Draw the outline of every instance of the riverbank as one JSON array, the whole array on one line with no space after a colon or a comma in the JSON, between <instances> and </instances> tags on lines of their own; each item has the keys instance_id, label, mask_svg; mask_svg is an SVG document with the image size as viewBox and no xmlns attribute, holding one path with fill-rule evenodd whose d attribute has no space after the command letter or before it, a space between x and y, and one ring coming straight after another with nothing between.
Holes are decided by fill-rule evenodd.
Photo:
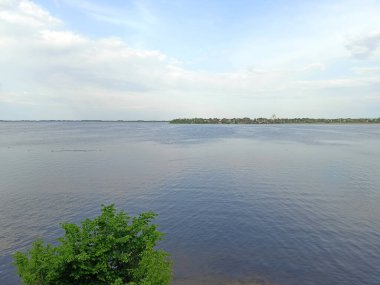
<instances>
[{"instance_id":1,"label":"riverbank","mask_svg":"<svg viewBox=\"0 0 380 285\"><path fill-rule=\"evenodd\" d=\"M175 119L170 121L171 124L380 124L380 118L337 118L332 119L320 118L278 118L274 116L270 118L256 118L252 119L247 117L243 118L229 118L231 119L223 118L181 118Z\"/></svg>"}]
</instances>

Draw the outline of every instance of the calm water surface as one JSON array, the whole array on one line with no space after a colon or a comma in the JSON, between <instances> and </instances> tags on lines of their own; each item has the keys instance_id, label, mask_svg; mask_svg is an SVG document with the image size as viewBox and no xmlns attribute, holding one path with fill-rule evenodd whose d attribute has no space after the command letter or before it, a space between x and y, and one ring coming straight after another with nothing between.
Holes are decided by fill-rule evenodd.
<instances>
[{"instance_id":1,"label":"calm water surface","mask_svg":"<svg viewBox=\"0 0 380 285\"><path fill-rule=\"evenodd\" d=\"M84 218L98 215L100 203L115 203L117 207L133 214L148 210L155 210L160 215L156 221L167 236L160 246L171 252L174 262L175 284L204 284L257 280L282 285L347 284L380 285L380 125L374 125L185 125L174 125L159 123L4 122L0 124L0 285L20 284L11 263L14 251L27 249L35 238L42 236L51 243L62 233L58 223L63 221L78 222Z\"/></svg>"}]
</instances>

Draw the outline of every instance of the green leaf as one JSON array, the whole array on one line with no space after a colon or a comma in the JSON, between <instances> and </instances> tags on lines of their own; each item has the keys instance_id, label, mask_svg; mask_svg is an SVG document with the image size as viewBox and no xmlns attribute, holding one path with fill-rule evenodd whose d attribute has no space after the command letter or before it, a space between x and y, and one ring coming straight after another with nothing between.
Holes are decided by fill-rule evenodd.
<instances>
[{"instance_id":1,"label":"green leaf","mask_svg":"<svg viewBox=\"0 0 380 285\"><path fill-rule=\"evenodd\" d=\"M61 243L57 246L45 245L42 240L36 240L30 250L25 253L17 252L14 256L14 262L23 283L27 285L104 285L108 284L117 285L127 284L134 285L165 285L170 283L172 272L172 264L168 255L165 251L155 249L157 242L162 239L163 234L157 231L157 226L151 222L157 215L152 212L143 213L135 217L131 217L124 211L117 212L113 205L101 205L101 215L93 219L85 219L80 226L69 223L61 224L65 234L57 240Z\"/></svg>"}]
</instances>

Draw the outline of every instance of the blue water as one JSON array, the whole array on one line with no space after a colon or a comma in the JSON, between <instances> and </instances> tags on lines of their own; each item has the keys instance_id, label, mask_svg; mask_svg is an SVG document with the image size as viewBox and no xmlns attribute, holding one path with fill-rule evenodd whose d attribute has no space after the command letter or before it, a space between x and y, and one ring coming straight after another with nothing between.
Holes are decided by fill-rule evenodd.
<instances>
[{"instance_id":1,"label":"blue water","mask_svg":"<svg viewBox=\"0 0 380 285\"><path fill-rule=\"evenodd\" d=\"M0 127L0 285L20 284L11 263L11 255L18 250L26 250L34 239L40 236L52 243L62 232L58 223L63 221L78 222L84 218L98 215L100 203L115 203L117 207L133 214L149 210L155 210L159 215L156 221L166 236L160 246L170 252L174 261L175 278L173 284L247 284L252 281L284 285L345 284L380 285L380 125L173 125L162 123L1 122Z\"/></svg>"}]
</instances>

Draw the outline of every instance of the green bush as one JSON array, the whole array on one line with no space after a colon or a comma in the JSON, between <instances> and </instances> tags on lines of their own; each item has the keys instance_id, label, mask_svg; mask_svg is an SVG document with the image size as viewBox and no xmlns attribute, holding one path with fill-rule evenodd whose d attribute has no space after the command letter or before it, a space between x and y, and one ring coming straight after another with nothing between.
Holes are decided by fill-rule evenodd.
<instances>
[{"instance_id":1,"label":"green bush","mask_svg":"<svg viewBox=\"0 0 380 285\"><path fill-rule=\"evenodd\" d=\"M61 224L65 235L57 240L61 243L57 246L45 245L42 240L36 240L30 250L26 253L17 252L14 257L14 262L17 267L19 276L26 285L91 285L121 285L125 284L132 285L164 285L170 283L172 273L170 257L165 251L155 249L155 245L162 238L162 234L157 231L157 227L151 220L157 215L152 212L143 213L136 217L131 217L125 212L116 212L114 206L102 206L102 214L96 218L84 220L80 226L68 223Z\"/></svg>"}]
</instances>

